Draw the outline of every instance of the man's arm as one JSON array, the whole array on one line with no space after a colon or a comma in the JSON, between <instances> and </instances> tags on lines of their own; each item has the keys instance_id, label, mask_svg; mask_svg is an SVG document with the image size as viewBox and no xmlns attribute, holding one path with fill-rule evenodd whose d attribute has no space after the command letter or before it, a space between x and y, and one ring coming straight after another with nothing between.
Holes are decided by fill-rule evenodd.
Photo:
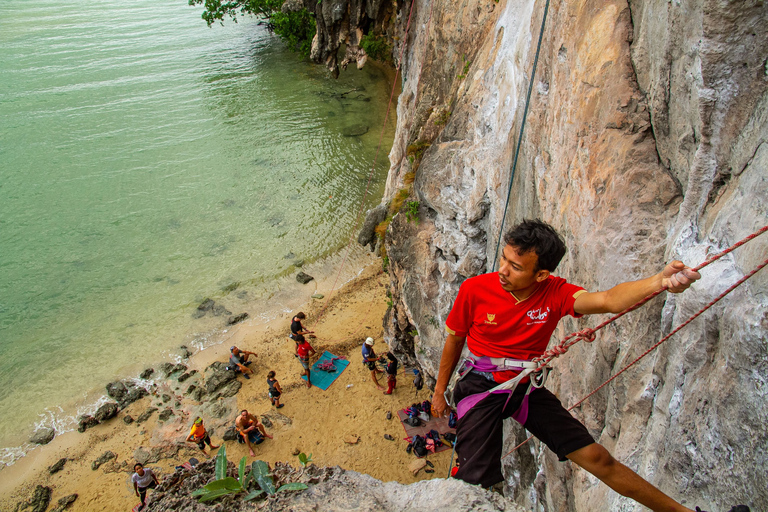
<instances>
[{"instance_id":1,"label":"man's arm","mask_svg":"<svg viewBox=\"0 0 768 512\"><path fill-rule=\"evenodd\" d=\"M574 303L574 309L576 313L583 314L618 313L626 309L657 290L664 288L673 293L680 293L687 289L690 285L701 277L699 273L692 270L679 261L673 261L665 267L662 272L641 280L621 283L606 291L579 294Z\"/></svg>"},{"instance_id":2,"label":"man's arm","mask_svg":"<svg viewBox=\"0 0 768 512\"><path fill-rule=\"evenodd\" d=\"M449 334L446 339L441 358L437 380L434 393L432 400L432 408L434 412L438 417L445 416L450 410L444 396L447 386L454 371L459 361L461 354L466 342L466 337L460 337L455 335Z\"/></svg>"}]
</instances>

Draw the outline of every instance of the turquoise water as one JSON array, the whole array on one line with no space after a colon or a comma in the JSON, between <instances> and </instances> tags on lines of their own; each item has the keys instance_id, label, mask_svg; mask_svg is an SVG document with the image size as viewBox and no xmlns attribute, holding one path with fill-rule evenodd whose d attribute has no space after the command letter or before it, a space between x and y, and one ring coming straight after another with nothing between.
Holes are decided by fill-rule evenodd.
<instances>
[{"instance_id":1,"label":"turquoise water","mask_svg":"<svg viewBox=\"0 0 768 512\"><path fill-rule=\"evenodd\" d=\"M183 1L45 0L35 3L7 0L0 4L0 260L0 448L0 463L28 437L34 423L71 413L78 400L134 367L137 360L158 361L200 327L190 317L200 300L235 289L241 294L255 294L292 268L288 252L310 262L340 249L353 231L382 129L391 83L378 69L346 70L338 80L292 52L251 19L207 29L198 9ZM379 203L386 175L394 122L389 122L365 207Z\"/></svg>"}]
</instances>

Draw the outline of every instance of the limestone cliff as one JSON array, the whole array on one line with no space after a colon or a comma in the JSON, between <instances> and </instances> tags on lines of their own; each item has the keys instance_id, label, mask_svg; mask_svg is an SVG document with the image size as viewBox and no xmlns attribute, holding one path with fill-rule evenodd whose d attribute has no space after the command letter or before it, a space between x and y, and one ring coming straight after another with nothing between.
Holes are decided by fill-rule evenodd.
<instances>
[{"instance_id":1,"label":"limestone cliff","mask_svg":"<svg viewBox=\"0 0 768 512\"><path fill-rule=\"evenodd\" d=\"M672 258L694 265L767 223L768 179L768 5L761 1L724 2L712 0L577 0L550 4L516 172L512 168L545 2L529 0L414 0L411 31L403 33L411 2L400 5L397 45L405 42L396 134L385 202L407 195L412 209L418 200L418 224L401 213L391 218L384 246L389 264L393 306L384 321L389 345L415 360L429 376L435 376L442 347L444 322L462 280L493 269L503 215L505 227L525 217L540 217L555 226L565 237L570 250L556 273L591 290L605 289L622 281L653 274ZM726 510L738 501L768 511L768 295L768 271L763 271L576 410L594 436L622 461L676 499L710 510ZM704 270L701 282L681 296L664 295L604 330L593 344L578 344L557 361L549 386L567 406L576 402L767 257L768 234ZM641 510L574 466L558 462L547 449L534 442L505 459L507 493L526 508L537 510ZM557 335L596 324L604 318L563 321ZM505 453L526 434L510 423Z\"/></svg>"}]
</instances>

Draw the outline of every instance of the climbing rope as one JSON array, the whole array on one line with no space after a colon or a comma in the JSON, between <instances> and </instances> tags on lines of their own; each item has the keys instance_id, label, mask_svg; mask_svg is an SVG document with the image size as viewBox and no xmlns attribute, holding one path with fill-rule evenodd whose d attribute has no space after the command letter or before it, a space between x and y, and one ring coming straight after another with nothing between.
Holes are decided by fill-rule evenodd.
<instances>
[{"instance_id":1,"label":"climbing rope","mask_svg":"<svg viewBox=\"0 0 768 512\"><path fill-rule=\"evenodd\" d=\"M577 407L641 360L666 341L749 279L768 264L768 258L719 295L639 356L584 397L566 410L570 411ZM602 323L594 329L587 329L570 334L557 346L547 351L534 361L538 362L540 367L545 365L553 359L567 352L568 348L580 340L593 341L595 337L595 332L629 312L635 310L666 289L662 288L638 302L634 305ZM764 233L768 230L768 225L760 229L723 251L711 257L693 269L697 271L703 268ZM501 458L506 458L533 438L532 435Z\"/></svg>"},{"instance_id":2,"label":"climbing rope","mask_svg":"<svg viewBox=\"0 0 768 512\"><path fill-rule=\"evenodd\" d=\"M523 116L520 129L517 140L507 195L504 210L501 219L496 249L494 255L494 261L491 270L495 269L499 252L500 244L502 239L504 224L507 212L520 151L522 143L522 139L527 120L527 115L538 63L539 56L542 44L544 30L549 8L550 0L546 0L544 10L539 37L527 93Z\"/></svg>"}]
</instances>

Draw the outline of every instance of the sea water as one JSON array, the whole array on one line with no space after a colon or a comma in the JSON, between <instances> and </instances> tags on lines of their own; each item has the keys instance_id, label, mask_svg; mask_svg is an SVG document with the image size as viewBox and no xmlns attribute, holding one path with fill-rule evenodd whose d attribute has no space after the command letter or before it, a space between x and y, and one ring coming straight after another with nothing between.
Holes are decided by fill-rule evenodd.
<instances>
[{"instance_id":1,"label":"sea water","mask_svg":"<svg viewBox=\"0 0 768 512\"><path fill-rule=\"evenodd\" d=\"M386 157L393 135L393 118L382 132L392 82L377 68L349 69L335 81L325 69L292 52L252 17L208 28L200 17L202 7L189 7L184 0L43 0L36 2L5 0L0 4L0 345L0 466L16 458L36 423L71 428L73 416L86 397L102 393L106 383L134 371L138 361L157 362L201 327L191 318L202 299L236 291L243 300L269 287L277 277L295 271L296 260L312 261L338 251L352 236L360 210L379 203L388 166Z\"/></svg>"}]
</instances>

